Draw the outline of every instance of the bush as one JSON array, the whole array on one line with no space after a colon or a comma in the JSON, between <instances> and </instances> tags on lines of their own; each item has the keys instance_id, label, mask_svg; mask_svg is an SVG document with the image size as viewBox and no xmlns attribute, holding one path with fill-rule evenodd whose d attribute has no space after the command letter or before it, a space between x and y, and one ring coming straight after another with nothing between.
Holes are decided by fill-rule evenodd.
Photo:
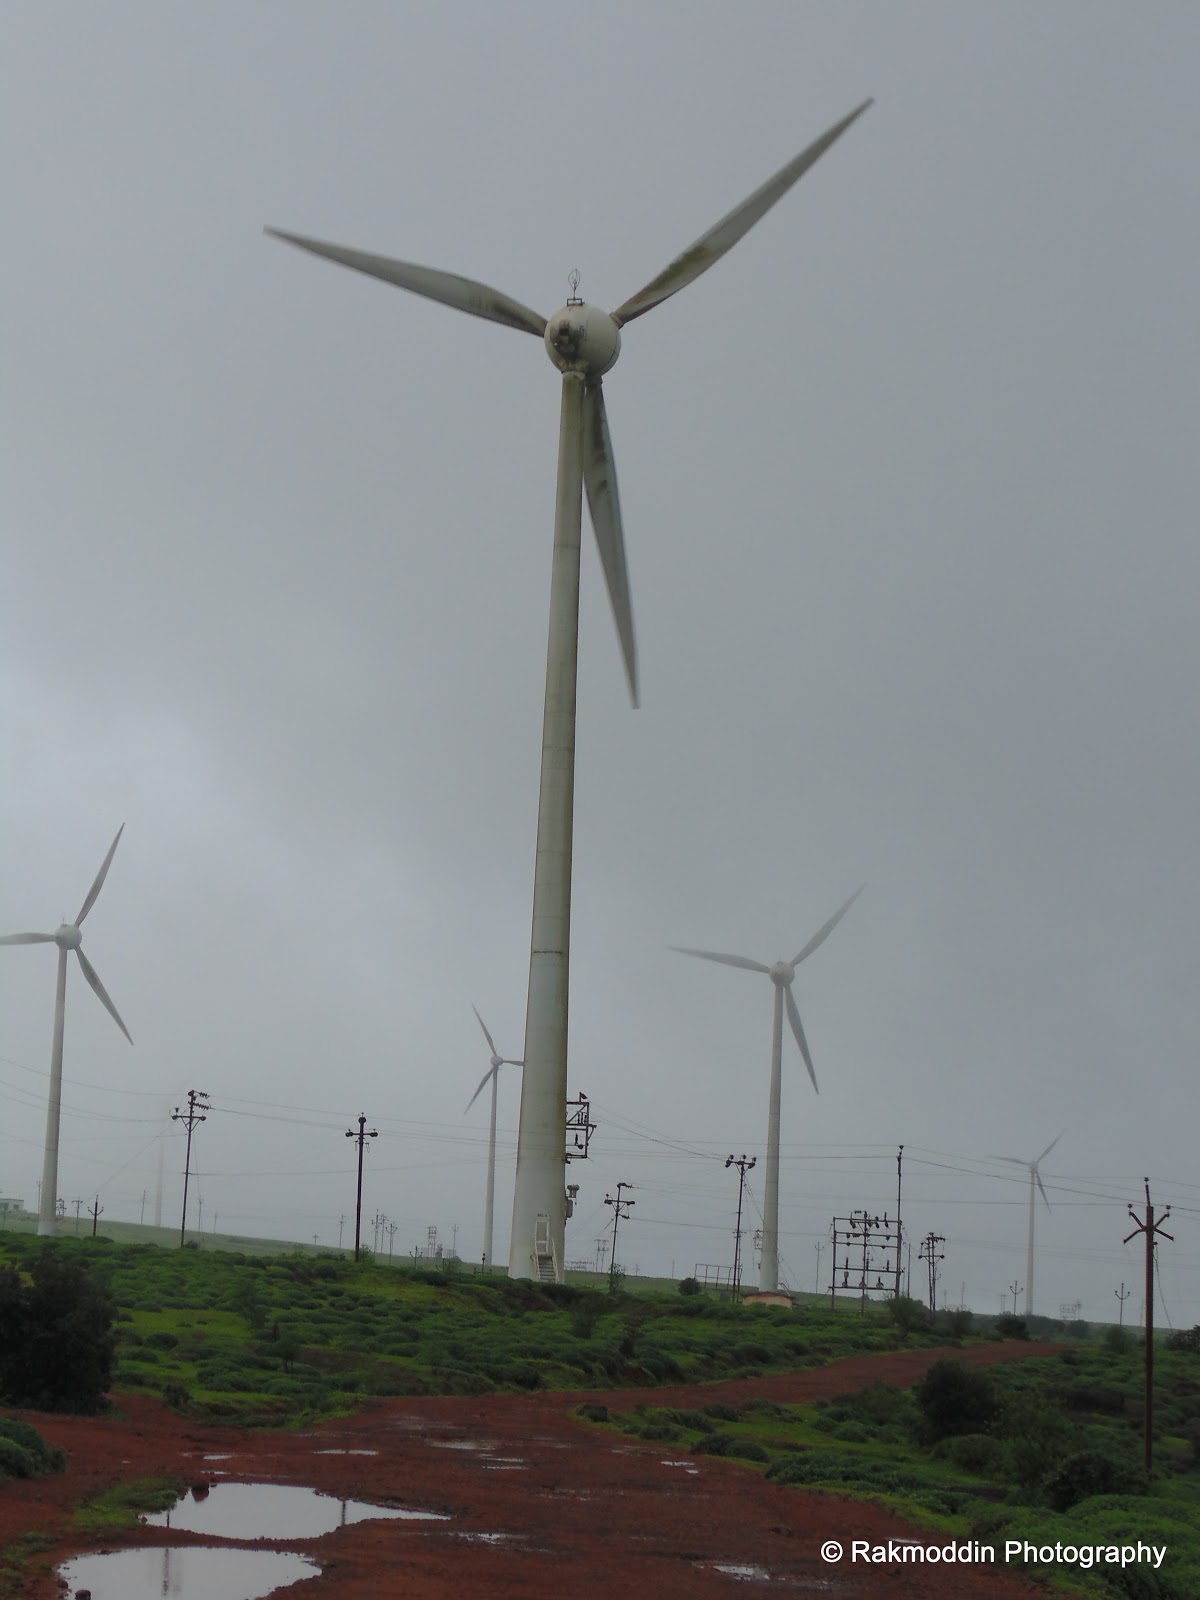
<instances>
[{"instance_id":1,"label":"bush","mask_svg":"<svg viewBox=\"0 0 1200 1600\"><path fill-rule=\"evenodd\" d=\"M0 1395L7 1403L48 1411L95 1413L102 1408L114 1365L115 1335L113 1329L114 1306L93 1275L61 1258L55 1249L46 1249L30 1263L28 1278L9 1267L0 1267Z\"/></svg>"},{"instance_id":2,"label":"bush","mask_svg":"<svg viewBox=\"0 0 1200 1600\"><path fill-rule=\"evenodd\" d=\"M930 1319L928 1311L922 1303L906 1295L901 1295L889 1299L886 1303L887 1315L901 1333L907 1334L921 1330L928 1326Z\"/></svg>"},{"instance_id":3,"label":"bush","mask_svg":"<svg viewBox=\"0 0 1200 1600\"><path fill-rule=\"evenodd\" d=\"M930 1368L914 1392L921 1415L921 1431L928 1442L935 1442L951 1436L985 1432L996 1417L999 1408L991 1378L985 1370L970 1369L955 1361L943 1359Z\"/></svg>"},{"instance_id":4,"label":"bush","mask_svg":"<svg viewBox=\"0 0 1200 1600\"><path fill-rule=\"evenodd\" d=\"M1003 1449L996 1439L987 1434L964 1434L946 1437L935 1448L933 1454L964 1470L984 1475L997 1470Z\"/></svg>"},{"instance_id":5,"label":"bush","mask_svg":"<svg viewBox=\"0 0 1200 1600\"><path fill-rule=\"evenodd\" d=\"M13 1475L28 1476L37 1473L61 1472L65 1468L66 1456L62 1450L48 1444L30 1424L18 1418L0 1418L0 1445L11 1445L20 1450L30 1464L30 1471Z\"/></svg>"},{"instance_id":6,"label":"bush","mask_svg":"<svg viewBox=\"0 0 1200 1600\"><path fill-rule=\"evenodd\" d=\"M1001 1338L1010 1338L1020 1340L1027 1340L1029 1336L1027 1325L1024 1319L1009 1313L1003 1313L997 1319L994 1326L996 1335Z\"/></svg>"},{"instance_id":7,"label":"bush","mask_svg":"<svg viewBox=\"0 0 1200 1600\"><path fill-rule=\"evenodd\" d=\"M764 1462L771 1458L763 1446L753 1439L742 1438L729 1432L718 1431L708 1435L697 1442L693 1448L694 1453Z\"/></svg>"},{"instance_id":8,"label":"bush","mask_svg":"<svg viewBox=\"0 0 1200 1600\"><path fill-rule=\"evenodd\" d=\"M1130 1351L1134 1348L1136 1341L1135 1335L1129 1330L1119 1325L1110 1325L1106 1330L1104 1336L1104 1345L1110 1352L1119 1354Z\"/></svg>"},{"instance_id":9,"label":"bush","mask_svg":"<svg viewBox=\"0 0 1200 1600\"><path fill-rule=\"evenodd\" d=\"M701 1293L701 1286L698 1280L694 1277L686 1277L679 1282L678 1291L682 1296L694 1296Z\"/></svg>"},{"instance_id":10,"label":"bush","mask_svg":"<svg viewBox=\"0 0 1200 1600\"><path fill-rule=\"evenodd\" d=\"M1043 1479L1042 1488L1047 1503L1055 1512L1065 1512L1081 1501L1096 1495L1136 1495L1146 1493L1147 1484L1143 1475L1127 1464L1099 1451L1080 1451L1069 1456Z\"/></svg>"},{"instance_id":11,"label":"bush","mask_svg":"<svg viewBox=\"0 0 1200 1600\"><path fill-rule=\"evenodd\" d=\"M1179 1329L1169 1334L1165 1342L1167 1349L1174 1351L1182 1351L1195 1354L1200 1353L1200 1324L1187 1330Z\"/></svg>"}]
</instances>

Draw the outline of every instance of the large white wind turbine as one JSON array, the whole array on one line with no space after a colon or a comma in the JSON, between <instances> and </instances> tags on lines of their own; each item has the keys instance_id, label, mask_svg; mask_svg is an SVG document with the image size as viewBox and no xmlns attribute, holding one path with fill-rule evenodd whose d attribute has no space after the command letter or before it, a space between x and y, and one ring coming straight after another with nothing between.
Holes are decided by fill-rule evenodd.
<instances>
[{"instance_id":1,"label":"large white wind turbine","mask_svg":"<svg viewBox=\"0 0 1200 1600\"><path fill-rule=\"evenodd\" d=\"M770 966L746 957L682 947L670 947L678 952L715 962L768 975L775 987L773 1019L771 1074L766 1157L764 1167L764 1191L760 1286L764 1291L778 1288L778 1206L782 1036L782 1017L785 1006L789 1022L816 1092L818 1088L810 1052L792 990L795 969L825 941L861 893L860 887L818 931L791 961L780 961Z\"/></svg>"},{"instance_id":2,"label":"large white wind turbine","mask_svg":"<svg viewBox=\"0 0 1200 1600\"><path fill-rule=\"evenodd\" d=\"M501 1066L507 1064L522 1066L522 1062L499 1056L491 1035L477 1009L472 1007L491 1051L490 1066L466 1108L467 1112L491 1080L491 1094L487 1178L484 1225L483 1265L485 1271L491 1271L493 1264L493 1222L498 1073Z\"/></svg>"},{"instance_id":3,"label":"large white wind turbine","mask_svg":"<svg viewBox=\"0 0 1200 1600\"><path fill-rule=\"evenodd\" d=\"M112 843L74 922L62 924L54 933L21 933L0 937L0 946L52 942L58 945L58 968L45 1148L39 1212L38 1235L54 1235L57 1209L58 1163L65 1006L68 951L74 950L84 977L132 1045L132 1039L98 975L82 951L81 925L99 895L123 831L123 824Z\"/></svg>"},{"instance_id":4,"label":"large white wind turbine","mask_svg":"<svg viewBox=\"0 0 1200 1600\"><path fill-rule=\"evenodd\" d=\"M582 494L586 492L633 703L637 704L637 666L623 533L612 448L601 381L619 356L622 327L692 283L734 245L867 108L868 101L830 128L611 314L575 297L548 318L484 284L452 274L268 228L266 232L313 253L464 312L539 337L563 377L525 1047L509 1267L512 1277L562 1277L567 1198L564 1187L568 993L579 577Z\"/></svg>"},{"instance_id":5,"label":"large white wind turbine","mask_svg":"<svg viewBox=\"0 0 1200 1600\"><path fill-rule=\"evenodd\" d=\"M1047 1156L1063 1136L1065 1128L1033 1162L1005 1156L991 1157L1024 1167L1029 1171L1029 1204L1027 1246L1027 1265L1024 1302L1026 1318L1031 1317L1033 1310L1034 1250L1036 1192L1039 1191L1048 1210L1050 1205L1039 1171L1040 1162Z\"/></svg>"}]
</instances>

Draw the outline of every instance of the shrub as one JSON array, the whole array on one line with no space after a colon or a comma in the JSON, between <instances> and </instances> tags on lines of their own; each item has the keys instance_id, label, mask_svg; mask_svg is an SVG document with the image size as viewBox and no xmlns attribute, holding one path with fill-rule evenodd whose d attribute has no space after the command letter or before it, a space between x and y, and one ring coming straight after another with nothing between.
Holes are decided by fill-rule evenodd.
<instances>
[{"instance_id":1,"label":"shrub","mask_svg":"<svg viewBox=\"0 0 1200 1600\"><path fill-rule=\"evenodd\" d=\"M31 1424L21 1419L13 1418L0 1418L0 1442L10 1443L20 1449L29 1458L34 1472L41 1473L60 1472L65 1468L66 1456L62 1450L47 1443Z\"/></svg>"},{"instance_id":2,"label":"shrub","mask_svg":"<svg viewBox=\"0 0 1200 1600\"><path fill-rule=\"evenodd\" d=\"M7 1266L0 1269L0 1396L9 1403L42 1410L93 1413L101 1409L114 1365L113 1303L94 1276L48 1248L32 1260L27 1278Z\"/></svg>"},{"instance_id":3,"label":"shrub","mask_svg":"<svg viewBox=\"0 0 1200 1600\"><path fill-rule=\"evenodd\" d=\"M887 1315L901 1333L908 1334L923 1329L928 1326L930 1320L928 1311L922 1303L906 1295L901 1295L889 1299L886 1303Z\"/></svg>"},{"instance_id":4,"label":"shrub","mask_svg":"<svg viewBox=\"0 0 1200 1600\"><path fill-rule=\"evenodd\" d=\"M1142 1475L1126 1463L1098 1451L1081 1451L1068 1456L1043 1479L1042 1488L1047 1503L1055 1512L1065 1512L1080 1502L1093 1496L1110 1494L1133 1495L1146 1493L1146 1481Z\"/></svg>"},{"instance_id":5,"label":"shrub","mask_svg":"<svg viewBox=\"0 0 1200 1600\"><path fill-rule=\"evenodd\" d=\"M957 1361L943 1359L930 1368L914 1392L921 1415L921 1431L928 1442L936 1442L949 1436L985 1432L997 1415L998 1404L991 1379L985 1370L967 1368Z\"/></svg>"},{"instance_id":6,"label":"shrub","mask_svg":"<svg viewBox=\"0 0 1200 1600\"><path fill-rule=\"evenodd\" d=\"M717 1431L699 1440L693 1448L695 1453L765 1462L771 1458L765 1448L755 1440L740 1437L726 1431Z\"/></svg>"},{"instance_id":7,"label":"shrub","mask_svg":"<svg viewBox=\"0 0 1200 1600\"><path fill-rule=\"evenodd\" d=\"M998 1467L1003 1449L997 1439L985 1434L964 1434L946 1437L935 1447L933 1454L966 1471L982 1474L992 1473Z\"/></svg>"},{"instance_id":8,"label":"shrub","mask_svg":"<svg viewBox=\"0 0 1200 1600\"><path fill-rule=\"evenodd\" d=\"M1129 1330L1119 1325L1111 1325L1106 1329L1103 1343L1108 1351L1118 1354L1128 1352L1134 1348L1136 1341L1134 1334Z\"/></svg>"},{"instance_id":9,"label":"shrub","mask_svg":"<svg viewBox=\"0 0 1200 1600\"><path fill-rule=\"evenodd\" d=\"M694 1296L701 1293L701 1285L695 1277L686 1277L679 1282L678 1291L682 1296Z\"/></svg>"},{"instance_id":10,"label":"shrub","mask_svg":"<svg viewBox=\"0 0 1200 1600\"><path fill-rule=\"evenodd\" d=\"M606 1423L609 1419L609 1413L606 1405L594 1403L582 1403L576 1409L576 1414L585 1420L597 1423Z\"/></svg>"},{"instance_id":11,"label":"shrub","mask_svg":"<svg viewBox=\"0 0 1200 1600\"><path fill-rule=\"evenodd\" d=\"M1188 1329L1182 1329L1176 1330L1169 1334L1165 1342L1167 1350L1182 1351L1195 1354L1200 1353L1200 1324Z\"/></svg>"},{"instance_id":12,"label":"shrub","mask_svg":"<svg viewBox=\"0 0 1200 1600\"><path fill-rule=\"evenodd\" d=\"M1029 1337L1027 1325L1024 1319L1009 1313L1003 1313L997 1319L994 1325L996 1334L1001 1338L1009 1338L1021 1340L1025 1340Z\"/></svg>"}]
</instances>

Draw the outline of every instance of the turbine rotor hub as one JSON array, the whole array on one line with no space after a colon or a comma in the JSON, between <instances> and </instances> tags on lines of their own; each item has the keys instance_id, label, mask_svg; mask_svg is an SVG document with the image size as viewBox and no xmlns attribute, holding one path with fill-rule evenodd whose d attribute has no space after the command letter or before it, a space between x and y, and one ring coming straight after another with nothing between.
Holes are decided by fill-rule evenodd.
<instances>
[{"instance_id":1,"label":"turbine rotor hub","mask_svg":"<svg viewBox=\"0 0 1200 1600\"><path fill-rule=\"evenodd\" d=\"M503 1059L494 1054L490 1058L491 1067L494 1072L498 1071L499 1067L504 1064Z\"/></svg>"},{"instance_id":2,"label":"turbine rotor hub","mask_svg":"<svg viewBox=\"0 0 1200 1600\"><path fill-rule=\"evenodd\" d=\"M774 984L781 989L791 984L795 974L795 967L790 963L781 961L774 964L770 967L768 974Z\"/></svg>"},{"instance_id":3,"label":"turbine rotor hub","mask_svg":"<svg viewBox=\"0 0 1200 1600\"><path fill-rule=\"evenodd\" d=\"M610 370L619 355L621 341L619 328L607 312L581 301L570 303L551 315L547 322L544 337L546 350L555 367L563 373L576 373L588 377L599 377Z\"/></svg>"},{"instance_id":4,"label":"turbine rotor hub","mask_svg":"<svg viewBox=\"0 0 1200 1600\"><path fill-rule=\"evenodd\" d=\"M81 931L78 926L64 923L56 931L54 937L55 942L61 949L80 949L82 942Z\"/></svg>"}]
</instances>

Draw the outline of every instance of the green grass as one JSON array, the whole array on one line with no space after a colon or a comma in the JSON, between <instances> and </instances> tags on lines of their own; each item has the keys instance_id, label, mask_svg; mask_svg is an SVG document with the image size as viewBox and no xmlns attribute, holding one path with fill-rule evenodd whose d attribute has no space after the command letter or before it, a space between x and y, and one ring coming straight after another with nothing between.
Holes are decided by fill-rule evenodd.
<instances>
[{"instance_id":1,"label":"green grass","mask_svg":"<svg viewBox=\"0 0 1200 1600\"><path fill-rule=\"evenodd\" d=\"M90 1535L103 1535L136 1527L140 1516L169 1509L174 1505L185 1487L180 1480L158 1477L137 1479L117 1485L76 1507L72 1514L72 1522L76 1531Z\"/></svg>"},{"instance_id":2,"label":"green grass","mask_svg":"<svg viewBox=\"0 0 1200 1600\"><path fill-rule=\"evenodd\" d=\"M831 1490L888 1506L917 1526L1002 1547L1006 1539L1036 1544L1167 1545L1169 1553L1160 1572L1139 1568L1052 1569L1053 1580L1074 1594L1131 1600L1195 1600L1200 1594L1200 1352L1168 1349L1156 1355L1155 1473L1148 1483L1141 1470L1142 1353L1077 1344L1048 1357L988 1370L984 1377L997 1403L986 1432L932 1441L914 1393L879 1385L809 1408L753 1399L739 1407L664 1408L648 1403L608 1420L623 1432L674 1452L720 1453L782 1484ZM1110 1475L1132 1492L1095 1492ZM605 1420L583 1407L587 1420Z\"/></svg>"},{"instance_id":3,"label":"green grass","mask_svg":"<svg viewBox=\"0 0 1200 1600\"><path fill-rule=\"evenodd\" d=\"M39 1250L57 1249L99 1278L117 1306L118 1347L113 1392L151 1392L192 1418L283 1425L355 1409L369 1396L552 1389L589 1389L703 1382L828 1362L841 1356L936 1340L932 1332L902 1336L879 1307L867 1315L821 1303L792 1310L738 1306L705 1294L686 1297L675 1291L612 1295L578 1285L544 1285L422 1265L362 1262L308 1252L285 1256L133 1245L88 1238L44 1241L10 1232L0 1236L0 1258L19 1266Z\"/></svg>"}]
</instances>

